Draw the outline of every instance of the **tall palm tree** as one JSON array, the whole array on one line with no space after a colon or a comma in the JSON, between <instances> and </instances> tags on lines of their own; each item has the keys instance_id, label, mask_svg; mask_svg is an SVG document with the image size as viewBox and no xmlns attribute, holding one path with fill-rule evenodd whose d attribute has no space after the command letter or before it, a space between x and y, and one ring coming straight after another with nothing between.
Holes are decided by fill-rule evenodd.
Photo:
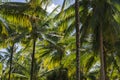
<instances>
[{"instance_id":1,"label":"tall palm tree","mask_svg":"<svg viewBox=\"0 0 120 80\"><path fill-rule=\"evenodd\" d=\"M31 57L32 57L31 66L31 70L30 74L31 72L30 79L31 80L35 79L34 72L35 60L35 54L36 44L37 34L35 33L36 31L36 26L37 28L36 23L36 21L33 21L32 24L34 24L33 27L33 35L32 33L33 37L33 51Z\"/></svg>"},{"instance_id":2,"label":"tall palm tree","mask_svg":"<svg viewBox=\"0 0 120 80\"><path fill-rule=\"evenodd\" d=\"M11 51L10 55L11 53L10 58L10 64L9 75L8 80L11 80L11 76L12 64L14 51L14 42L11 47Z\"/></svg>"},{"instance_id":3,"label":"tall palm tree","mask_svg":"<svg viewBox=\"0 0 120 80\"><path fill-rule=\"evenodd\" d=\"M92 9L93 9L92 13L93 12L92 18L91 16L88 16L88 19L86 27L87 26L88 26L88 29L85 30L89 30L90 26L92 28L93 25L93 30L96 32L92 35L96 35L93 37L96 41L93 41L96 43L92 44L97 48L95 48L98 54L98 52L100 52L100 56L101 68L101 79L104 80L105 80L107 75L106 72L106 65L105 61L106 63L105 59L106 57L104 53L102 52L104 52L103 48L104 46L103 41L107 41L111 44L115 44L114 43L118 38L118 34L117 32L119 32L118 23L116 23L115 18L111 17L115 14L112 13L112 10L113 12L115 11L116 14L117 10L113 5L109 4L109 2L102 0L104 1L98 2L100 1L93 1L89 2L92 3L91 8ZM112 36L108 38L106 37L107 33L110 33L110 30L112 32L109 27L113 28L113 27L117 27L113 29L116 31L116 33L112 33L111 35ZM116 9L113 11L111 8L111 7L112 5L113 9ZM114 41L112 38L114 35ZM109 14L109 18L107 17ZM95 22L95 24L92 23ZM112 27L111 24L110 23L112 23ZM87 28L85 27L83 27L83 28ZM109 11L108 9L109 7Z\"/></svg>"},{"instance_id":4,"label":"tall palm tree","mask_svg":"<svg viewBox=\"0 0 120 80\"><path fill-rule=\"evenodd\" d=\"M12 30L12 33L10 33L10 35L8 36L8 38L6 39L7 41L6 41L6 44L10 46L10 66L9 66L9 77L8 78L9 80L11 80L11 72L13 67L12 66L13 66L13 55L14 55L14 53L16 51L16 47L15 46L16 43L18 43L22 39L23 36L23 34L17 34L14 30ZM8 40L7 39L8 39Z\"/></svg>"},{"instance_id":5,"label":"tall palm tree","mask_svg":"<svg viewBox=\"0 0 120 80\"><path fill-rule=\"evenodd\" d=\"M7 25L6 21L4 21L4 20L1 16L0 19L1 17L1 22L4 22L2 23L1 24L1 32L0 32L2 37L3 36L5 36L0 38L4 40L5 40L11 35L9 35L11 31L10 31L10 27L8 27L8 23ZM10 54L11 52L10 59L10 63L9 72L9 76L8 80L10 80L11 73L12 65L12 59L13 55L14 43L11 47L11 49ZM9 29L9 32L6 31L8 31ZM5 42L4 44L6 44Z\"/></svg>"},{"instance_id":6,"label":"tall palm tree","mask_svg":"<svg viewBox=\"0 0 120 80\"><path fill-rule=\"evenodd\" d=\"M27 52L21 52L24 54L20 54L20 57L18 62L14 62L14 60L11 62L16 65L15 66L11 64L13 66L12 69L13 70L11 75L12 75L16 76L12 79L18 80L16 79L26 79L24 80L31 79L40 79L45 78L52 79L56 79L56 78L52 76L57 76L57 79L63 79L61 76L68 71L68 75L70 79L74 79L78 78L74 76L77 74L75 73L76 67L75 61L76 63L76 55L75 55L77 48L76 50L75 43L77 42L75 38L75 27L79 25L74 22L78 19L82 19L79 21L82 25L76 28L80 28L80 32L81 39L79 43L81 43L80 52L81 52L80 61L81 66L79 67L77 66L80 70L81 74L79 79L87 79L94 80L98 79L99 75L99 70L101 65L101 70L100 72L104 74L105 75L102 75L101 79L105 80L105 77L108 76L112 75L111 79L115 79L115 76L118 76L119 70L119 57L118 59L119 53L119 44L116 48L115 44L118 39L119 26L117 25L119 21L120 20L116 20L118 15L117 8L118 8L117 4L113 5L113 0L109 1L102 0L101 2L95 0L90 2L91 1L83 1L83 0L79 2L80 6L78 11L76 12L80 12L79 17L80 18L75 19L75 10L74 5L74 3L70 6L64 10L64 7L66 0L65 0L61 12L56 15L55 18L47 16L51 13L45 13L47 12L40 8L41 5L32 1L32 3L27 4L19 3L21 4L15 3L5 4L4 6L0 7L1 11L0 13L11 25L15 25L18 27L14 27L10 26L10 27L15 30L12 30L12 34L14 31L16 35L13 35L13 33L10 37L6 32L8 32L4 28L0 26L0 37L0 41L1 39L4 43L3 38L8 39L9 37L9 42L13 41L17 35L23 33L24 39L20 39L20 41L26 44L27 41L31 42L30 45L28 44L26 49L24 50ZM95 54L92 50L92 43L93 45L94 51L96 51L96 53ZM12 12L11 10L10 12L11 6L12 4ZM54 23L48 23L53 21L54 19ZM102 57L100 57L98 53L100 53ZM17 39L14 41L18 43ZM31 54L28 52L32 50ZM48 1L46 0L39 0L42 1ZM50 27L51 24L54 27ZM29 62L31 59L31 65ZM101 60L101 63L99 63L99 60ZM14 68L16 68L17 66L18 70ZM78 29L76 29L76 33ZM110 44L110 48L108 47ZM6 8L3 10L1 9ZM116 0L114 0L115 3ZM109 63L112 62L112 64ZM107 70L110 69L110 71ZM25 7L27 8L22 8ZM25 54L27 55L22 55ZM105 62L108 61L107 63ZM31 68L31 73L30 71Z\"/></svg>"},{"instance_id":7,"label":"tall palm tree","mask_svg":"<svg viewBox=\"0 0 120 80\"><path fill-rule=\"evenodd\" d=\"M77 0L75 0L75 20L76 24L75 22L76 28L76 80L80 80L80 26L79 13L79 1Z\"/></svg>"},{"instance_id":8,"label":"tall palm tree","mask_svg":"<svg viewBox=\"0 0 120 80\"><path fill-rule=\"evenodd\" d=\"M99 43L100 56L101 70L100 69L101 73L101 80L106 80L107 78L106 67L105 69L106 64L105 61L106 63L105 58L106 58L103 48L104 43L103 45L103 40L104 40L108 41L110 38L109 39L105 37L105 36L110 29L108 28L113 27L117 27L115 28L119 27L116 25L116 26L113 24L117 24L115 20L112 16L114 15L112 12L111 6L113 5L108 4L110 3L104 0L100 1L101 2L97 1L93 1L97 4L96 7L94 5L93 9L94 15L97 15L96 21L97 19L96 24L96 28L97 26L96 30L98 31L98 35L97 36L99 37L97 37L99 40L98 44ZM114 36L114 39L112 43L111 41L111 44L115 44L113 43L117 38L115 38L115 37L119 37L115 35L118 35L118 33L114 33L112 34L111 35L112 38ZM113 29L117 31L120 29ZM114 25L110 26L112 22L112 24ZM109 14L109 18L107 17ZM108 27L109 26L111 27Z\"/></svg>"},{"instance_id":9,"label":"tall palm tree","mask_svg":"<svg viewBox=\"0 0 120 80\"><path fill-rule=\"evenodd\" d=\"M95 49L94 50L95 52L96 50L98 54L100 52L102 54L100 58L101 62L101 67L104 68L100 70L104 73L103 74L105 73L106 76L105 68L106 70L105 65L105 60L104 56L105 56L103 53L103 41L107 41L111 43L109 44L114 44L114 43L118 38L119 27L118 24L113 16L118 15L118 6L116 4L120 4L116 2L120 2L118 0L112 1L110 2L112 3L111 5L109 1L100 1L102 2L96 1L81 1L80 5L81 4L83 3L87 5L82 5L82 11L80 17L81 15L81 24L82 22L81 31L81 41L83 41L85 36L88 35L92 34L95 36L91 36L93 40L94 37L95 41L93 43ZM69 31L74 30L74 28L71 28L71 25L69 28L65 26L69 26L74 14L72 14L73 9L72 11L71 5L68 9L64 10L64 11L63 15L59 14L60 17L64 15L63 23L62 28L62 33L63 33L67 32L72 33ZM105 36L109 34L107 33L111 33L111 37L107 38L109 37ZM69 14L65 15L65 12L66 14L68 10ZM73 21L72 26L73 27L73 23L74 24L76 23L74 22ZM113 30L117 33L112 33L114 32L111 30ZM69 24L66 23L69 21ZM114 37L114 40L111 38ZM114 5L114 2L116 3ZM114 11L115 15L113 13ZM60 20L61 22L63 21L61 20ZM110 29L113 28L115 29ZM117 8L115 7L117 6ZM85 7L85 11L84 9ZM109 18L108 16L109 14ZM62 19L61 17L60 19ZM94 30L94 34L93 32ZM70 33L69 35L71 35ZM104 75L103 77L105 77ZM108 8L110 9L107 9ZM112 28L109 28L110 27Z\"/></svg>"},{"instance_id":10,"label":"tall palm tree","mask_svg":"<svg viewBox=\"0 0 120 80\"><path fill-rule=\"evenodd\" d=\"M10 11L8 10L8 6L11 7L15 7L13 9L15 12L14 13L7 13L7 16L3 14L2 14L9 22L10 20L9 19L9 15L11 18L11 14L12 14L13 18L13 22L11 23L15 24L13 23L17 23L20 21L18 20L22 21L22 25L20 24L22 26L26 26L24 27L28 26L32 26L32 31L30 31L31 33L30 34L33 40L33 52L31 58L32 56L31 69L31 80L34 79L33 76L34 72L33 74L34 70L33 72L34 64L33 65L34 61L35 49L36 38L38 37L36 37L37 33L36 28L38 26L34 26L36 25L36 16L38 16L37 20L38 19L41 17L42 18L46 13L41 7L33 3L34 4L28 3L30 4L18 3L11 3L7 2L9 3L2 4L5 5L6 11L2 11L5 12ZM22 9L22 12L21 11L21 9L18 8L22 7L23 4L25 8L26 7L28 8L26 9ZM40 25L42 26L40 27L44 26L44 25L46 21ZM16 11L23 13L21 14L17 14L17 12ZM27 21L25 24L23 21L23 20ZM33 17L34 13L35 15L36 13L38 14ZM29 13L30 11L30 14L27 14L27 11ZM43 0L40 0L40 4L42 1ZM15 9L16 7L20 10ZM35 3L37 3L36 1ZM42 12L42 16L41 14ZM17 19L18 21L16 21ZM26 24L27 22L27 26ZM21 17L18 17L19 16ZM29 28L30 30L30 27Z\"/></svg>"},{"instance_id":11,"label":"tall palm tree","mask_svg":"<svg viewBox=\"0 0 120 80\"><path fill-rule=\"evenodd\" d=\"M89 7L83 6L86 4L85 1L78 1L76 0L75 3L74 5L74 3L68 7L68 8L63 11L63 13L58 14L56 17L58 18L58 22L59 22L59 18L57 17L60 17L60 23L58 23L58 27L60 30L61 34L64 33L65 38L67 35L67 38L71 36L74 36L75 32L74 29L75 31L75 26L76 28L76 78L77 80L80 79L80 20L79 19L81 15L79 13L81 10L81 13L85 14L86 17L86 15L88 9L87 8ZM84 18L81 22L85 21L86 18ZM82 19L84 16L84 15L82 15ZM81 6L78 5L81 4ZM81 34L83 32L82 30ZM75 9L74 7L75 5ZM62 18L63 16L63 20Z\"/></svg>"}]
</instances>

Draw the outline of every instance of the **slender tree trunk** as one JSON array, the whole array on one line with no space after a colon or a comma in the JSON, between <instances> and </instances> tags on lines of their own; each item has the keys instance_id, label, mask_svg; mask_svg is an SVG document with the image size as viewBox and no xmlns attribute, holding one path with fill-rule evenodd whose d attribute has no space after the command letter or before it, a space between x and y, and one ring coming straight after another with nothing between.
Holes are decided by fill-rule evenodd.
<instances>
[{"instance_id":1,"label":"slender tree trunk","mask_svg":"<svg viewBox=\"0 0 120 80\"><path fill-rule=\"evenodd\" d=\"M65 6L66 0L64 0L63 4L62 5L61 11L63 11Z\"/></svg>"},{"instance_id":2,"label":"slender tree trunk","mask_svg":"<svg viewBox=\"0 0 120 80\"><path fill-rule=\"evenodd\" d=\"M104 56L104 61L105 73L105 79L108 80L109 80L109 78L107 74L107 61L106 63L107 51L106 53L105 49L103 49L104 51L103 50Z\"/></svg>"},{"instance_id":3,"label":"slender tree trunk","mask_svg":"<svg viewBox=\"0 0 120 80\"><path fill-rule=\"evenodd\" d=\"M100 80L106 80L106 73L105 68L105 64L104 60L105 62L105 57L103 51L103 36L102 32L103 34L102 29L102 25L101 23L99 28L100 34L100 57L101 69L100 73L101 72L100 74L101 76L100 75Z\"/></svg>"},{"instance_id":4,"label":"slender tree trunk","mask_svg":"<svg viewBox=\"0 0 120 80\"><path fill-rule=\"evenodd\" d=\"M80 80L80 31L79 26L80 26L79 13L79 0L75 0L75 14L76 26L75 24L76 28L76 80Z\"/></svg>"},{"instance_id":5,"label":"slender tree trunk","mask_svg":"<svg viewBox=\"0 0 120 80\"><path fill-rule=\"evenodd\" d=\"M33 52L31 56L32 57L31 66L31 71L30 76L30 80L34 80L34 67L35 59L34 55L35 57L35 52L36 42L36 38L33 38Z\"/></svg>"},{"instance_id":6,"label":"slender tree trunk","mask_svg":"<svg viewBox=\"0 0 120 80\"><path fill-rule=\"evenodd\" d=\"M14 50L14 42L11 47L11 50L10 61L9 74L8 80L11 80L11 74L12 66L12 62Z\"/></svg>"}]
</instances>

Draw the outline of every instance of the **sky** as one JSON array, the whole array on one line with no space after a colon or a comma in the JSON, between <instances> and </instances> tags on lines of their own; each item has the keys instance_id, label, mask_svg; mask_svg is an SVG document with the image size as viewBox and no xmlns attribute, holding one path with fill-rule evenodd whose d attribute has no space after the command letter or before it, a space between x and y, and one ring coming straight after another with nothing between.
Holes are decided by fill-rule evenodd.
<instances>
[{"instance_id":1,"label":"sky","mask_svg":"<svg viewBox=\"0 0 120 80\"><path fill-rule=\"evenodd\" d=\"M53 3L48 7L47 12L52 12L53 9L57 7L57 5L61 5L62 6L64 0L52 0ZM11 0L9 1L16 2L26 2L26 0ZM73 3L74 0L71 2ZM5 0L3 0L3 1L4 1ZM28 0L28 1L29 1L30 0Z\"/></svg>"},{"instance_id":2,"label":"sky","mask_svg":"<svg viewBox=\"0 0 120 80\"><path fill-rule=\"evenodd\" d=\"M52 0L54 4L58 5L62 5L63 1L64 0Z\"/></svg>"},{"instance_id":3,"label":"sky","mask_svg":"<svg viewBox=\"0 0 120 80\"><path fill-rule=\"evenodd\" d=\"M10 1L21 2L25 2L25 0L12 0Z\"/></svg>"},{"instance_id":4,"label":"sky","mask_svg":"<svg viewBox=\"0 0 120 80\"><path fill-rule=\"evenodd\" d=\"M62 5L63 4L63 0L52 0L53 4L52 4L47 8L47 12L51 13L54 8L58 5ZM25 2L27 0L10 0L13 2Z\"/></svg>"},{"instance_id":5,"label":"sky","mask_svg":"<svg viewBox=\"0 0 120 80\"><path fill-rule=\"evenodd\" d=\"M55 5L62 5L63 1L64 0L52 0ZM25 2L25 0L12 0L10 1L17 2Z\"/></svg>"}]
</instances>

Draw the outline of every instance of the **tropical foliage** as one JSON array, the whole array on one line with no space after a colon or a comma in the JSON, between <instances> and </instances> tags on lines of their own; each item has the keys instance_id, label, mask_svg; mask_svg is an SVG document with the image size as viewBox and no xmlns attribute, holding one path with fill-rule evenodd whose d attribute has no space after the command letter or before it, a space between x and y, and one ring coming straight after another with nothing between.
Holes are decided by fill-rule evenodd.
<instances>
[{"instance_id":1,"label":"tropical foliage","mask_svg":"<svg viewBox=\"0 0 120 80\"><path fill-rule=\"evenodd\" d=\"M119 52L120 44L120 1L118 0L100 0L102 1L96 0L57 0L27 0L24 3L20 2L12 2L8 0L5 1L1 0L0 3L0 80L120 80L120 56ZM57 2L57 1L64 2L59 5L55 7L52 11L48 11L49 7Z\"/></svg>"}]
</instances>

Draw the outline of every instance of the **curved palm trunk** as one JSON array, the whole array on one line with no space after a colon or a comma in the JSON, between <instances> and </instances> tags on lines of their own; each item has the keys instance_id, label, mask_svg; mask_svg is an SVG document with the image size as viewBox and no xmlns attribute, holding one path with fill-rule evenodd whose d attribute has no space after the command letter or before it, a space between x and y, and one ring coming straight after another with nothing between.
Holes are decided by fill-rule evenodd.
<instances>
[{"instance_id":1,"label":"curved palm trunk","mask_svg":"<svg viewBox=\"0 0 120 80\"><path fill-rule=\"evenodd\" d=\"M79 4L78 0L75 0L75 14L76 26L75 24L76 28L76 80L80 80L80 49L79 51L80 45L80 32L79 28L80 24L79 15Z\"/></svg>"},{"instance_id":2,"label":"curved palm trunk","mask_svg":"<svg viewBox=\"0 0 120 80\"><path fill-rule=\"evenodd\" d=\"M34 80L34 67L35 59L34 55L35 57L35 52L36 42L36 38L34 38L33 41L33 52L31 56L32 57L31 68L30 76L30 80Z\"/></svg>"},{"instance_id":3,"label":"curved palm trunk","mask_svg":"<svg viewBox=\"0 0 120 80\"><path fill-rule=\"evenodd\" d=\"M14 43L11 48L11 50L10 61L9 74L8 80L11 80L11 74L12 66L12 62L14 50Z\"/></svg>"},{"instance_id":4,"label":"curved palm trunk","mask_svg":"<svg viewBox=\"0 0 120 80\"><path fill-rule=\"evenodd\" d=\"M102 32L103 34L102 29L102 25L101 23L99 28L100 34L100 57L101 69L100 73L101 72L100 74L101 76L100 75L100 80L106 80L106 75L105 62L105 56L103 52L103 36Z\"/></svg>"}]
</instances>

